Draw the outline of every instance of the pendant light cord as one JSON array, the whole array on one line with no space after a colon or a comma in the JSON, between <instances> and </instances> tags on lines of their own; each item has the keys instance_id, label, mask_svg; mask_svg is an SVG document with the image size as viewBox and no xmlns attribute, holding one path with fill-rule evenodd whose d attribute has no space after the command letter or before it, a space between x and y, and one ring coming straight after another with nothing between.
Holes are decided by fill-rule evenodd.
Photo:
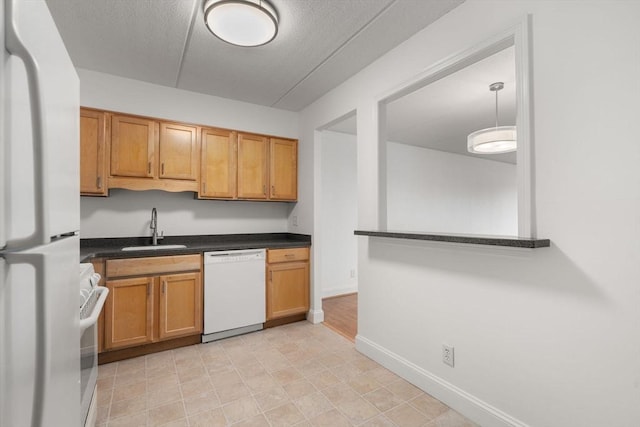
<instances>
[{"instance_id":1,"label":"pendant light cord","mask_svg":"<svg viewBox=\"0 0 640 427\"><path fill-rule=\"evenodd\" d=\"M495 127L498 128L498 94L499 90L496 90L495 93L495 119L496 123Z\"/></svg>"},{"instance_id":2,"label":"pendant light cord","mask_svg":"<svg viewBox=\"0 0 640 427\"><path fill-rule=\"evenodd\" d=\"M501 82L494 82L496 83L492 83L489 87L490 91L496 92L495 93L495 114L496 126L494 127L498 128L498 92L503 89L505 83Z\"/></svg>"}]
</instances>

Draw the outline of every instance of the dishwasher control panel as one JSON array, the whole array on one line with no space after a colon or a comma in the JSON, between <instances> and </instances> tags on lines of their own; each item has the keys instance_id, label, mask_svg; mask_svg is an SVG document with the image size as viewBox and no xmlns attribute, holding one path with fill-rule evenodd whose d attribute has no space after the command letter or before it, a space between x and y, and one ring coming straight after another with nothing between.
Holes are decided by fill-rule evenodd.
<instances>
[{"instance_id":1,"label":"dishwasher control panel","mask_svg":"<svg viewBox=\"0 0 640 427\"><path fill-rule=\"evenodd\" d=\"M264 260L266 257L266 252L263 248L258 250L244 250L224 251L204 252L204 264L221 263L230 263L247 261L258 260Z\"/></svg>"}]
</instances>

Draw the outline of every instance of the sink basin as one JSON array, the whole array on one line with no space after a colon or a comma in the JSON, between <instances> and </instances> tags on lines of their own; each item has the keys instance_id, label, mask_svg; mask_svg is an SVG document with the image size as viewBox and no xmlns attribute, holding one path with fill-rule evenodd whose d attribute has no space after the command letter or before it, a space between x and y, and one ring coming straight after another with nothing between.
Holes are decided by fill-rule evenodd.
<instances>
[{"instance_id":1,"label":"sink basin","mask_svg":"<svg viewBox=\"0 0 640 427\"><path fill-rule=\"evenodd\" d=\"M121 250L123 251L133 251L156 250L160 250L177 249L186 248L186 245L176 244L174 245L158 245L154 246L150 245L146 246L141 246L125 247Z\"/></svg>"}]
</instances>

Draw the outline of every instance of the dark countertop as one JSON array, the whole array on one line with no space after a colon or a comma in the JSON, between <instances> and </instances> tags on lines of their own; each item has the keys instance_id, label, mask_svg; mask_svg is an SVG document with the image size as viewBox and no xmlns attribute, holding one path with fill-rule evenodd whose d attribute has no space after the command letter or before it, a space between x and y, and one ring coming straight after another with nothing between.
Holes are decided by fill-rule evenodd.
<instances>
[{"instance_id":1,"label":"dark countertop","mask_svg":"<svg viewBox=\"0 0 640 427\"><path fill-rule=\"evenodd\" d=\"M535 248L550 247L550 239L518 238L520 237L498 236L466 235L447 234L425 233L392 232L388 231L371 231L357 230L353 232L356 235L387 238L392 238L443 242L469 244L509 247L526 248Z\"/></svg>"},{"instance_id":2,"label":"dark countertop","mask_svg":"<svg viewBox=\"0 0 640 427\"><path fill-rule=\"evenodd\" d=\"M151 245L151 237L103 238L80 239L80 256L81 262L87 262L93 258L123 258L144 257L189 254L213 251L251 249L272 248L311 247L311 235L288 233L256 233L252 234L193 235L181 236L167 236L160 240L158 246L177 244L184 244L187 248L132 251L122 251L123 247L142 246Z\"/></svg>"}]
</instances>

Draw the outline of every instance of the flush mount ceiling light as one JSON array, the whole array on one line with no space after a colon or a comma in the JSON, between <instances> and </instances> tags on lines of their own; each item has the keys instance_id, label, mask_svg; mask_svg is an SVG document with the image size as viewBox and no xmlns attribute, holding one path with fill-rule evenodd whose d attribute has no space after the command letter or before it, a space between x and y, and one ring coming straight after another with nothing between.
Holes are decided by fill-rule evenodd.
<instances>
[{"instance_id":1,"label":"flush mount ceiling light","mask_svg":"<svg viewBox=\"0 0 640 427\"><path fill-rule=\"evenodd\" d=\"M237 46L250 47L264 45L274 39L278 30L278 17L274 8L264 0L206 0L204 8L204 17L207 28L217 37L224 41Z\"/></svg>"},{"instance_id":2,"label":"flush mount ceiling light","mask_svg":"<svg viewBox=\"0 0 640 427\"><path fill-rule=\"evenodd\" d=\"M517 149L516 126L498 126L498 92L504 88L504 82L496 82L489 86L490 91L495 92L496 96L495 104L496 126L476 131L468 135L468 152L478 154L495 154L511 152Z\"/></svg>"}]
</instances>

